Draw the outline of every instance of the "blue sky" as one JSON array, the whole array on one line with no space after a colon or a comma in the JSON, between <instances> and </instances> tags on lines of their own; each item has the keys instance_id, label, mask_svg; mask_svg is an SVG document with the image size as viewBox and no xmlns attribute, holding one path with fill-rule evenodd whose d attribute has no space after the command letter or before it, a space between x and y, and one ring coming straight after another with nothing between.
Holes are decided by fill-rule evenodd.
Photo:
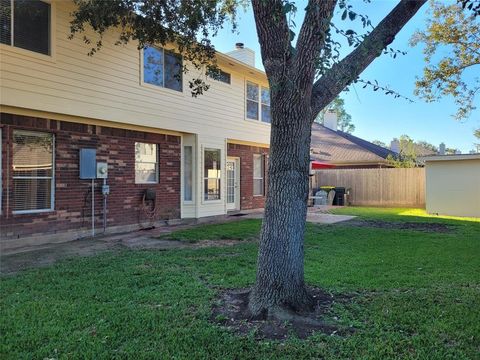
<instances>
[{"instance_id":1,"label":"blue sky","mask_svg":"<svg viewBox=\"0 0 480 360\"><path fill-rule=\"evenodd\" d=\"M436 145L443 142L449 147L459 149L464 153L471 151L474 141L473 130L480 127L480 111L476 110L467 120L460 122L452 118L456 110L452 98L447 98L435 103L426 103L413 95L415 77L421 75L424 63L420 47L412 48L408 46L408 41L415 30L424 28L428 5L425 5L397 36L392 46L396 49L407 51L407 55L393 59L388 55L384 55L374 61L360 77L366 80L378 80L380 84L385 85L416 101L412 104L403 99L395 99L380 92L374 92L359 85L355 86L351 91L342 93L346 103L346 111L351 114L356 128L354 134L367 140L379 140L389 143L392 138L407 134L415 140L424 140ZM257 35L252 11L250 7L246 12L240 11L238 33L232 33L228 27L221 31L213 41L218 51L225 52L233 50L235 42L241 42L256 52L256 66L263 69ZM358 13L367 14L375 26L398 2L387 0L372 0L370 4L357 0L350 2ZM297 1L298 12L295 19L298 28L301 23L306 1ZM350 28L359 29L347 21L336 21L345 29ZM345 53L351 49L344 47Z\"/></svg>"}]
</instances>

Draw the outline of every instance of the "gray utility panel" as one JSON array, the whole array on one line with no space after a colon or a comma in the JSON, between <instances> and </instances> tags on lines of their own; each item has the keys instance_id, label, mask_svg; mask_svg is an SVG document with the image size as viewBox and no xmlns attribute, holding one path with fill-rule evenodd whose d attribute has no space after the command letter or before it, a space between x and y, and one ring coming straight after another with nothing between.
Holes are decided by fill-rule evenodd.
<instances>
[{"instance_id":1,"label":"gray utility panel","mask_svg":"<svg viewBox=\"0 0 480 360\"><path fill-rule=\"evenodd\" d=\"M80 155L79 153L80 163L80 179L95 179L97 174L96 157L96 149L82 148L84 149L80 149Z\"/></svg>"}]
</instances>

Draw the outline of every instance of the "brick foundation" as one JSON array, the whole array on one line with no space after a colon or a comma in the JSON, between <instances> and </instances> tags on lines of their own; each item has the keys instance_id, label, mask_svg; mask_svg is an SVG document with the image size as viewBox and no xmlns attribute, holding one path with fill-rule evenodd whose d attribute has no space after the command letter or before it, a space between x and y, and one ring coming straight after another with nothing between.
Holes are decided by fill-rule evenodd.
<instances>
[{"instance_id":1,"label":"brick foundation","mask_svg":"<svg viewBox=\"0 0 480 360\"><path fill-rule=\"evenodd\" d=\"M253 154L259 154L268 155L269 149L267 148L228 143L227 156L236 157L240 157L240 196L241 200L240 205L242 210L245 210L259 208L263 208L265 203L265 196L253 196ZM265 185L267 179L265 175Z\"/></svg>"},{"instance_id":2,"label":"brick foundation","mask_svg":"<svg viewBox=\"0 0 480 360\"><path fill-rule=\"evenodd\" d=\"M156 192L156 213L155 220L180 218L180 182L181 138L177 136L151 133L28 117L1 113L2 139L2 213L0 217L0 239L9 241L36 234L53 234L65 231L77 231L91 229L91 180L79 180L79 148L96 148L98 162L108 162L108 182L110 189L107 206L108 228L127 225L148 226L150 222L142 208L142 195L146 188L153 188ZM11 189L12 177L8 167L12 164L12 133L14 129L49 132L55 135L55 202L54 211L35 214L12 214L11 205L13 193ZM158 144L159 158L159 184L135 184L135 161L134 150L136 141ZM95 225L101 232L103 215L103 198L101 192L102 180L97 178L95 190Z\"/></svg>"}]
</instances>

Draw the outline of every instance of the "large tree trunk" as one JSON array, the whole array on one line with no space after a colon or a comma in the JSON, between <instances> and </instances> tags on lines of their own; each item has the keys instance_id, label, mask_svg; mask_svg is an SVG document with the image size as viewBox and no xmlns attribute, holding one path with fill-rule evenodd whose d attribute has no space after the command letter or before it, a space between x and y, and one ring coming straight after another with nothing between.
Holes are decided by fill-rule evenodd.
<instances>
[{"instance_id":1,"label":"large tree trunk","mask_svg":"<svg viewBox=\"0 0 480 360\"><path fill-rule=\"evenodd\" d=\"M308 293L304 281L304 237L307 206L311 126L314 116L326 106L347 86L359 76L362 72L394 39L396 35L427 0L401 0L395 7L364 39L352 52L325 72L320 78L314 81L317 62L326 40L326 35L337 0L309 0L306 9L305 19L299 32L294 50L290 41L291 33L285 11L285 2L281 0L252 0L257 31L262 52L262 60L270 84L272 120L268 185L268 190L258 258L256 283L250 295L249 308L254 317L268 316L281 317L290 310L296 312L309 309L313 304L313 299Z\"/></svg>"},{"instance_id":2,"label":"large tree trunk","mask_svg":"<svg viewBox=\"0 0 480 360\"><path fill-rule=\"evenodd\" d=\"M281 99L275 99L275 94L272 98L272 115L273 119L270 149L270 158L268 170L268 191L265 208L265 214L261 234L256 284L250 296L249 308L253 316L258 317L274 316L279 311L289 310L298 311L311 308L313 302L305 287L304 278L304 237L307 208L309 163L310 159L311 122L307 120L311 118L310 107L303 101L292 101L292 97L280 95Z\"/></svg>"}]
</instances>

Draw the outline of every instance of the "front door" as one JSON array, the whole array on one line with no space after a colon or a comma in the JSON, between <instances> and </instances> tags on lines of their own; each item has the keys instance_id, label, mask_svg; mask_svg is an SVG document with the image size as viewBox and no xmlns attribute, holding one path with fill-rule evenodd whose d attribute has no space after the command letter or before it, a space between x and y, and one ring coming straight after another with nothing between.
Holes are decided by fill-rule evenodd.
<instances>
[{"instance_id":1,"label":"front door","mask_svg":"<svg viewBox=\"0 0 480 360\"><path fill-rule=\"evenodd\" d=\"M227 188L226 186L227 194L227 210L240 210L240 163L239 158L228 158L226 164Z\"/></svg>"}]
</instances>

